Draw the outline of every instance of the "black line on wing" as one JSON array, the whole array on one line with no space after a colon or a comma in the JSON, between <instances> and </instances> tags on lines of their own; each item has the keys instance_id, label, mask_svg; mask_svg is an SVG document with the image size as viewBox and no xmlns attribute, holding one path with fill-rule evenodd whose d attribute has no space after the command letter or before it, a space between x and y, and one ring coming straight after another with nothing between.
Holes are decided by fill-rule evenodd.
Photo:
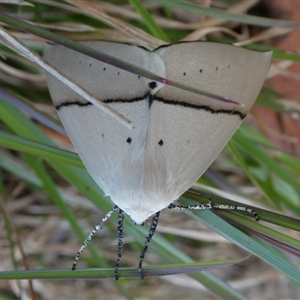
<instances>
[{"instance_id":1,"label":"black line on wing","mask_svg":"<svg viewBox=\"0 0 300 300\"><path fill-rule=\"evenodd\" d=\"M154 101L158 101L169 105L177 105L185 107L187 107L199 110L204 110L209 112L213 114L220 114L237 115L242 119L244 119L246 116L247 115L242 113L242 112L232 109L234 110L226 109L214 109L210 107L207 105L198 105L185 102L170 100L159 97L154 97Z\"/></svg>"},{"instance_id":2,"label":"black line on wing","mask_svg":"<svg viewBox=\"0 0 300 300\"><path fill-rule=\"evenodd\" d=\"M178 101L165 99L160 97L154 97L148 92L142 97L140 97L129 99L109 99L102 101L105 103L131 103L141 101L147 99L148 99L149 103L149 109L154 101L158 101L165 104L170 105L176 105L190 108L200 110L204 110L213 114L219 114L236 115L240 117L242 119L244 119L246 115L241 112L234 109L233 110L227 109L214 109L210 107L207 105L198 105L185 102ZM93 104L89 102L71 101L66 101L56 106L57 111L58 110L63 107L77 106L82 107L88 106Z\"/></svg>"},{"instance_id":3,"label":"black line on wing","mask_svg":"<svg viewBox=\"0 0 300 300\"><path fill-rule=\"evenodd\" d=\"M107 99L102 102L106 103L131 103L140 101L144 100L148 98L150 93L148 91L144 96L140 97L138 97L130 99Z\"/></svg>"},{"instance_id":4,"label":"black line on wing","mask_svg":"<svg viewBox=\"0 0 300 300\"><path fill-rule=\"evenodd\" d=\"M88 102L83 102L85 103L78 101L67 101L65 102L64 102L60 104L55 106L56 109L58 110L63 107L77 106L81 107L90 106L88 105L93 105L92 103Z\"/></svg>"},{"instance_id":5,"label":"black line on wing","mask_svg":"<svg viewBox=\"0 0 300 300\"><path fill-rule=\"evenodd\" d=\"M145 96L129 99L107 99L102 101L105 103L131 103L139 101L145 100L146 97L148 97L149 92L144 95ZM57 110L61 109L63 107L77 106L82 107L93 105L91 102L69 101L67 101L55 106Z\"/></svg>"}]
</instances>

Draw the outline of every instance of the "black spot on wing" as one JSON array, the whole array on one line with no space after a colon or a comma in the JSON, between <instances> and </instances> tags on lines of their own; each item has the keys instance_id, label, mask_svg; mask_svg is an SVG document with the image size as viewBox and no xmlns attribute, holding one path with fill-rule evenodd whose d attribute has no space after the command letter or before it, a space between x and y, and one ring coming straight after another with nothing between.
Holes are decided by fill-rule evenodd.
<instances>
[{"instance_id":1,"label":"black spot on wing","mask_svg":"<svg viewBox=\"0 0 300 300\"><path fill-rule=\"evenodd\" d=\"M155 89L157 87L157 83L153 81L148 84L148 85L150 89Z\"/></svg>"},{"instance_id":2,"label":"black spot on wing","mask_svg":"<svg viewBox=\"0 0 300 300\"><path fill-rule=\"evenodd\" d=\"M132 141L131 137L128 137L126 141L126 142L130 144Z\"/></svg>"},{"instance_id":3,"label":"black spot on wing","mask_svg":"<svg viewBox=\"0 0 300 300\"><path fill-rule=\"evenodd\" d=\"M163 145L163 140L162 139L157 143L161 146Z\"/></svg>"}]
</instances>

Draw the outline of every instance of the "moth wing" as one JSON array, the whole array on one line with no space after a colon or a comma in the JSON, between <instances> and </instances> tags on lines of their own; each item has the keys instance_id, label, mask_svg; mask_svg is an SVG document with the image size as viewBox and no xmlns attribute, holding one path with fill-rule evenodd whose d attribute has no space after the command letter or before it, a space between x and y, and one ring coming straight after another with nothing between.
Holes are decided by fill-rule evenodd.
<instances>
[{"instance_id":1,"label":"moth wing","mask_svg":"<svg viewBox=\"0 0 300 300\"><path fill-rule=\"evenodd\" d=\"M253 104L261 88L270 67L271 52L256 52L228 45L213 43L192 42L175 44L158 48L155 52L162 58L165 64L166 78L237 101L245 106L224 103L190 92L166 85L157 92L151 107L146 146L146 152L145 175L150 174L144 180L145 190L149 189L148 193L156 193L159 205L166 207L171 201L176 199L189 188L202 175L226 144L238 127L242 120ZM152 174L159 174L159 177ZM160 191L164 191L163 195Z\"/></svg>"},{"instance_id":2,"label":"moth wing","mask_svg":"<svg viewBox=\"0 0 300 300\"><path fill-rule=\"evenodd\" d=\"M141 180L143 169L141 157L146 140L146 133L149 119L148 84L149 80L143 78L89 57L59 45L47 44L44 50L44 59L98 98L102 100L132 121L135 127L131 130L104 113L51 75L47 74L47 80L51 96L64 126L87 169L94 179L106 194L111 195L119 190L130 190L133 186L138 188ZM85 45L146 69L153 52L146 49L131 45L109 42L93 42L84 42Z\"/></svg>"}]
</instances>

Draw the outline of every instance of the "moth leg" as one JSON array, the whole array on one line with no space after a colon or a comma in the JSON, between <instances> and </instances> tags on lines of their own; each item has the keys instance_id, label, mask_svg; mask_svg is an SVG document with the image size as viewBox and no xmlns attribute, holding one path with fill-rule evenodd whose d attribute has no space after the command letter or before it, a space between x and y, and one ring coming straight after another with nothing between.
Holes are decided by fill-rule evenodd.
<instances>
[{"instance_id":1,"label":"moth leg","mask_svg":"<svg viewBox=\"0 0 300 300\"><path fill-rule=\"evenodd\" d=\"M117 229L118 248L117 256L117 260L115 266L115 280L118 280L119 278L118 272L122 256L122 252L123 238L124 237L123 232L123 225L124 215L123 210L119 209L118 221L117 224L118 224Z\"/></svg>"},{"instance_id":2,"label":"moth leg","mask_svg":"<svg viewBox=\"0 0 300 300\"><path fill-rule=\"evenodd\" d=\"M167 207L170 209L187 209L202 210L206 210L210 209L215 208L215 204L213 204L210 202L206 204L188 205L180 205L173 203L172 203Z\"/></svg>"},{"instance_id":3,"label":"moth leg","mask_svg":"<svg viewBox=\"0 0 300 300\"><path fill-rule=\"evenodd\" d=\"M259 221L259 217L257 213L252 209L246 206L230 205L217 204L210 202L209 202L205 204L191 205L180 205L172 203L167 207L170 209L187 209L202 210L213 209L232 210L243 211L248 213L251 214L256 221Z\"/></svg>"},{"instance_id":4,"label":"moth leg","mask_svg":"<svg viewBox=\"0 0 300 300\"><path fill-rule=\"evenodd\" d=\"M146 237L144 246L140 256L140 260L139 262L138 269L140 276L141 280L142 279L144 278L142 270L142 264L145 257L145 254L151 241L154 234L156 230L159 220L159 218L160 212L157 212L153 217L147 237Z\"/></svg>"},{"instance_id":5,"label":"moth leg","mask_svg":"<svg viewBox=\"0 0 300 300\"><path fill-rule=\"evenodd\" d=\"M72 270L75 270L77 265L77 263L83 251L92 239L93 237L96 233L111 216L118 208L118 206L114 206L114 208L106 214L106 215L102 220L98 222L89 235L83 243L81 247L77 253L72 266Z\"/></svg>"}]
</instances>

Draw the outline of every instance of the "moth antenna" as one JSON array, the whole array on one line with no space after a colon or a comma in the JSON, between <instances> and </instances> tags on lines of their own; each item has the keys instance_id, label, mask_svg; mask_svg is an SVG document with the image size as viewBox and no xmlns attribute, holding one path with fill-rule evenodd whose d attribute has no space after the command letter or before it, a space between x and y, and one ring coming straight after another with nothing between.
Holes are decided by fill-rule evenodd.
<instances>
[{"instance_id":1,"label":"moth antenna","mask_svg":"<svg viewBox=\"0 0 300 300\"><path fill-rule=\"evenodd\" d=\"M124 213L122 209L119 209L119 211L118 220L117 225L118 223L117 230L118 248L116 265L115 266L115 280L118 280L119 278L118 272L122 256L122 252L123 238L124 237L123 232L123 227Z\"/></svg>"},{"instance_id":2,"label":"moth antenna","mask_svg":"<svg viewBox=\"0 0 300 300\"><path fill-rule=\"evenodd\" d=\"M114 208L106 214L104 218L100 221L98 222L89 235L83 243L81 247L77 253L72 266L72 270L75 270L77 265L77 263L83 251L91 240L95 234L111 216L118 208L118 206L114 206Z\"/></svg>"},{"instance_id":3,"label":"moth antenna","mask_svg":"<svg viewBox=\"0 0 300 300\"><path fill-rule=\"evenodd\" d=\"M180 205L172 203L167 207L170 209L185 209L202 210L213 209L232 210L243 211L248 213L253 216L253 218L257 221L259 221L259 217L257 213L252 209L246 206L229 205L217 204L210 202L206 204L190 205Z\"/></svg>"},{"instance_id":4,"label":"moth antenna","mask_svg":"<svg viewBox=\"0 0 300 300\"><path fill-rule=\"evenodd\" d=\"M140 255L140 259L138 267L139 275L140 273L140 278L142 279L144 278L142 268L143 261L145 257L146 252L154 234L156 230L159 220L160 211L154 214L156 215L153 216L149 231L147 237L146 237L144 246L142 251Z\"/></svg>"}]
</instances>

